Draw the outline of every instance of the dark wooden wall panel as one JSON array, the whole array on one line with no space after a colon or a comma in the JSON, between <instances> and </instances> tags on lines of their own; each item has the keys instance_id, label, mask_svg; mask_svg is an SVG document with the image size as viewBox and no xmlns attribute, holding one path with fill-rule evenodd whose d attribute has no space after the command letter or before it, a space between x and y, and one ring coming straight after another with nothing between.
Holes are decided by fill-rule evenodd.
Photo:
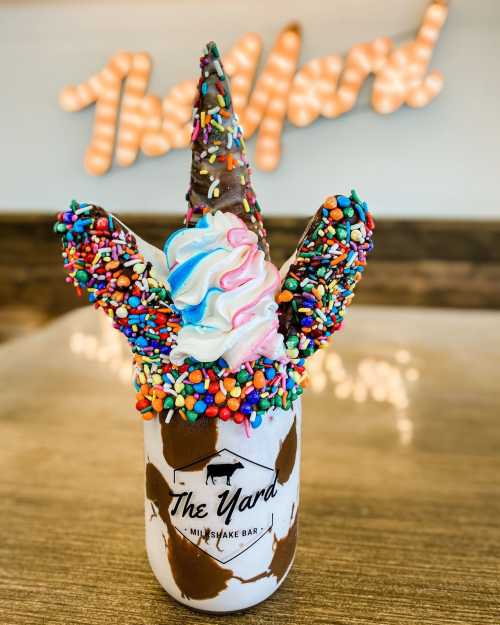
<instances>
[{"instance_id":1,"label":"dark wooden wall panel","mask_svg":"<svg viewBox=\"0 0 500 625\"><path fill-rule=\"evenodd\" d=\"M357 303L372 304L479 308L500 309L500 221L483 221L479 222L378 219L375 239L375 250L369 261L365 279L360 284L357 299ZM65 284L60 254L60 240L52 231L53 216L45 214L4 214L0 218L2 241L0 252L0 264L2 279L0 283L0 326L18 323L35 325L86 302L85 298L77 299L72 288ZM274 261L279 265L292 253L307 222L306 218L269 218L265 221L269 231ZM178 216L144 215L126 215L126 223L142 237L160 247L168 234L181 223Z\"/></svg>"}]
</instances>

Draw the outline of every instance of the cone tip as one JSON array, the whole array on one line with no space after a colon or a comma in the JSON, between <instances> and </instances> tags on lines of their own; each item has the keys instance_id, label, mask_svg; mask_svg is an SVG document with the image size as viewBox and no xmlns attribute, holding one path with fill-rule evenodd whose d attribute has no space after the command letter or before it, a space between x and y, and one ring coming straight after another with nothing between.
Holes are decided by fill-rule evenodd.
<instances>
[{"instance_id":1,"label":"cone tip","mask_svg":"<svg viewBox=\"0 0 500 625\"><path fill-rule=\"evenodd\" d=\"M217 45L214 41L210 40L206 45L204 51L205 54L210 54L214 57L218 59L220 56L219 50Z\"/></svg>"}]
</instances>

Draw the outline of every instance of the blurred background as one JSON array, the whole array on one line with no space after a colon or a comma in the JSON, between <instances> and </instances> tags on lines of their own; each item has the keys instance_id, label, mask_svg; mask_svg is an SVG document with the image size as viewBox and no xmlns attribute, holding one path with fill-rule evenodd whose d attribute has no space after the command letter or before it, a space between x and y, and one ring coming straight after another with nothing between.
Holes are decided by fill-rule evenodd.
<instances>
[{"instance_id":1,"label":"blurred background","mask_svg":"<svg viewBox=\"0 0 500 625\"><path fill-rule=\"evenodd\" d=\"M189 81L197 78L201 47L212 38L226 56L247 33L263 45L258 64L238 58L254 79L232 78L254 101L280 32L293 22L301 27L300 49L287 83L265 78L276 102L290 115L278 134L282 152L273 169L260 167L258 140L264 121L248 141L254 184L270 236L273 260L279 265L292 253L307 222L326 196L356 189L376 219L375 246L342 332L308 363L311 381L304 398L301 535L296 566L284 588L262 608L277 623L493 624L498 623L499 497L500 210L496 196L500 167L500 3L496 0L450 0L447 21L437 30L428 7L441 12L445 1L411 0L210 0L0 0L0 233L0 375L4 383L0 416L0 523L2 531L0 585L1 623L207 623L204 616L189 614L169 602L149 572L143 550L141 421L134 408L129 348L120 334L65 283L59 237L52 232L55 215L73 200L96 203L120 216L133 231L158 246L182 223L191 157L185 138L189 131ZM424 86L419 97L383 115L384 99L372 105L377 81L384 77L397 87L398 54L378 60L377 77L358 78L367 69L366 41L377 51L387 36ZM335 84L325 76L312 86L305 79L335 54L344 108L337 117L303 118ZM120 157L116 136L137 147L146 129L159 135L155 157L148 148ZM103 79L108 86L114 70L123 75L104 91L97 110L92 95ZM100 175L91 175L86 154L90 145L97 151ZM234 618L240 623L264 622L252 612ZM355 103L342 88L362 83ZM124 67L123 58L136 59L136 75ZM417 32L426 45L415 54ZM244 97L239 106L243 118L249 108ZM297 105L294 88L306 99Z\"/></svg>"},{"instance_id":2,"label":"blurred background","mask_svg":"<svg viewBox=\"0 0 500 625\"><path fill-rule=\"evenodd\" d=\"M174 149L152 158L140 153L133 165L122 167L114 160L106 174L94 177L85 171L84 154L91 141L95 115L94 103L76 112L62 111L58 96L67 85L83 85L119 51L150 54L151 70L146 92L164 99L178 83L195 78L200 50L206 39L215 39L225 54L248 32L261 37L262 51L254 79L261 75L280 31L293 21L301 25L301 48L295 74L309 61L337 53L344 59L353 46L388 36L397 48L414 40L429 3L425 0L365 0L252 2L252 9L242 2L196 1L22 1L1 3L1 42L0 69L3 80L0 114L2 121L0 216L3 243L0 253L3 278L0 288L0 326L3 339L31 330L82 303L64 283L57 238L50 232L55 212L64 208L72 198L98 203L125 218L130 227L159 246L178 223L184 210L190 160L189 149ZM272 173L254 168L254 183L267 221L275 260L278 264L292 251L307 220L327 194L347 192L354 186L370 206L378 223L375 252L357 298L357 304L482 308L500 308L500 217L493 190L500 166L498 102L500 98L500 83L496 78L500 44L500 6L495 0L483 0L479 3L455 0L432 51L428 71L440 70L444 79L443 91L421 109L404 105L388 115L377 114L370 104L374 76L366 78L354 108L333 120L321 116L302 128L286 122L281 134L281 159ZM256 135L248 143L253 163Z\"/></svg>"}]
</instances>

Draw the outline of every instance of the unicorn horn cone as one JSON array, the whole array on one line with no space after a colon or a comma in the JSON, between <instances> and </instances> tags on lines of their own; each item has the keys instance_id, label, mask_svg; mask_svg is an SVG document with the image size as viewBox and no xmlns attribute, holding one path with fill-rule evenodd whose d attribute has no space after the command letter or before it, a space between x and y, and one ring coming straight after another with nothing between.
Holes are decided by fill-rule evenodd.
<instances>
[{"instance_id":1,"label":"unicorn horn cone","mask_svg":"<svg viewBox=\"0 0 500 625\"><path fill-rule=\"evenodd\" d=\"M199 218L208 212L214 213L218 211L230 212L240 217L258 237L259 245L269 259L269 248L260 210L255 193L251 185L251 171L247 157L242 128L233 109L229 80L224 70L218 49L214 42L208 43L200 60L201 73L193 111L192 158L190 186L187 194L188 208L185 222L187 226L193 226Z\"/></svg>"}]
</instances>

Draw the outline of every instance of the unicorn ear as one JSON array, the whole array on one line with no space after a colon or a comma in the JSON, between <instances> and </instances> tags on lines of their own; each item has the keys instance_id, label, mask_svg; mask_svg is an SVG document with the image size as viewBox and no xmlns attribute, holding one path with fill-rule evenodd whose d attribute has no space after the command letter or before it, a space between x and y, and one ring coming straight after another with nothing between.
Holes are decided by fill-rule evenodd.
<instances>
[{"instance_id":1,"label":"unicorn ear","mask_svg":"<svg viewBox=\"0 0 500 625\"><path fill-rule=\"evenodd\" d=\"M168 287L166 260L163 252L137 236L116 217L102 208L91 204L80 204L73 200L69 209L59 215L53 230L62 235L64 266L68 274L67 281L73 283L79 295L86 289L90 302L103 309L113 321L115 327L125 334L135 353L153 357L156 350L162 351L175 341L175 333L178 329L178 319L172 310ZM151 338L158 334L158 346Z\"/></svg>"},{"instance_id":2,"label":"unicorn ear","mask_svg":"<svg viewBox=\"0 0 500 625\"><path fill-rule=\"evenodd\" d=\"M260 247L269 260L269 248L260 210L251 182L251 171L247 157L242 128L233 107L228 76L224 70L218 49L215 43L209 42L200 61L201 72L193 111L192 159L190 185L187 195L188 209L185 221L187 226L192 226L206 212L214 213L218 211L230 212L241 218L251 230L257 234Z\"/></svg>"},{"instance_id":3,"label":"unicorn ear","mask_svg":"<svg viewBox=\"0 0 500 625\"><path fill-rule=\"evenodd\" d=\"M353 189L349 197L338 195L327 198L309 223L300 241L296 253L281 267L282 287L277 299L279 304L280 331L284 337L291 358L306 358L327 343L334 332L340 329L346 310L354 296L354 289L361 277L366 264L366 256L373 248L372 237L374 222L367 206Z\"/></svg>"}]
</instances>

